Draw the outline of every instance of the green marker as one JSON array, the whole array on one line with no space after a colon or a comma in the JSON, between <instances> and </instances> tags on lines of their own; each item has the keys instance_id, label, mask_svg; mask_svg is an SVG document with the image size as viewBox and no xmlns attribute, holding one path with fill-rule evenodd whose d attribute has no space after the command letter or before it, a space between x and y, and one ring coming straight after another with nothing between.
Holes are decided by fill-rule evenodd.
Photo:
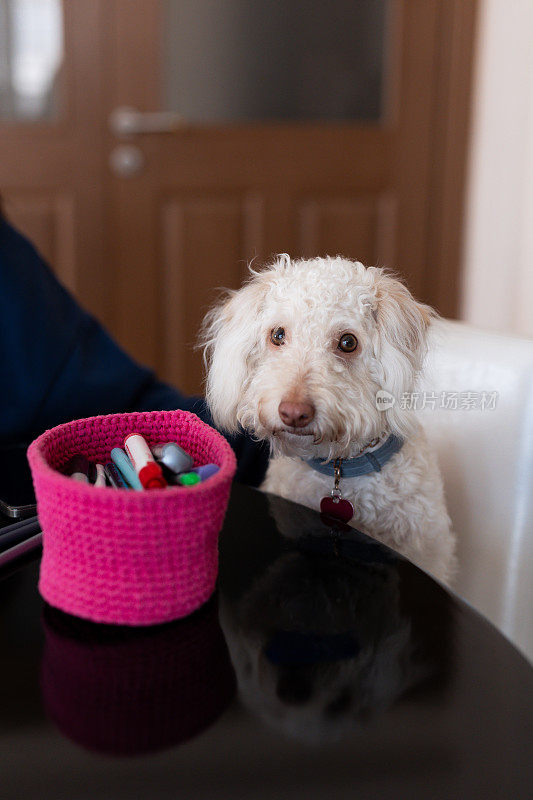
<instances>
[{"instance_id":1,"label":"green marker","mask_svg":"<svg viewBox=\"0 0 533 800\"><path fill-rule=\"evenodd\" d=\"M181 485L184 486L192 486L201 482L201 476L194 472L181 473L177 478L177 482Z\"/></svg>"}]
</instances>

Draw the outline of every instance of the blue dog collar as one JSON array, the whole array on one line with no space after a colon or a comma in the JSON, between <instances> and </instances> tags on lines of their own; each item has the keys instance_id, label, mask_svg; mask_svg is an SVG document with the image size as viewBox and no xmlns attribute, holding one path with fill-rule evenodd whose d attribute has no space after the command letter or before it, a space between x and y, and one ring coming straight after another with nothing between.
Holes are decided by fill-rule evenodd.
<instances>
[{"instance_id":1,"label":"blue dog collar","mask_svg":"<svg viewBox=\"0 0 533 800\"><path fill-rule=\"evenodd\" d=\"M404 441L400 438L392 433L381 446L372 452L362 454L353 458L340 460L340 477L345 478L362 476L376 471L379 472L382 468L390 459L395 454L402 448ZM314 458L305 461L309 466L320 473L335 478L335 461L325 463L319 458Z\"/></svg>"}]
</instances>

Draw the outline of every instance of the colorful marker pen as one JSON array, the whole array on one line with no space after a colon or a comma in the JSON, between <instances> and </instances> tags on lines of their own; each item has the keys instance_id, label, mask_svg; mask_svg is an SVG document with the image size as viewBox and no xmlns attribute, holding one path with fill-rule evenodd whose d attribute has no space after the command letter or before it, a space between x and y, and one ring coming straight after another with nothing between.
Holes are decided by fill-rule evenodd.
<instances>
[{"instance_id":1,"label":"colorful marker pen","mask_svg":"<svg viewBox=\"0 0 533 800\"><path fill-rule=\"evenodd\" d=\"M155 458L176 476L181 473L190 471L194 464L194 459L176 443L170 442L168 443L154 445L151 450Z\"/></svg>"},{"instance_id":2,"label":"colorful marker pen","mask_svg":"<svg viewBox=\"0 0 533 800\"><path fill-rule=\"evenodd\" d=\"M127 484L122 475L114 463L107 463L104 468L107 478L109 482L112 487L117 488L130 489L131 487Z\"/></svg>"},{"instance_id":3,"label":"colorful marker pen","mask_svg":"<svg viewBox=\"0 0 533 800\"><path fill-rule=\"evenodd\" d=\"M179 485L186 486L192 486L197 484L201 482L201 477L194 471L183 473L177 476L176 481Z\"/></svg>"},{"instance_id":4,"label":"colorful marker pen","mask_svg":"<svg viewBox=\"0 0 533 800\"><path fill-rule=\"evenodd\" d=\"M124 441L124 446L142 485L146 489L164 488L168 485L165 479L160 465L155 460L145 439L139 433L133 433L126 437Z\"/></svg>"},{"instance_id":5,"label":"colorful marker pen","mask_svg":"<svg viewBox=\"0 0 533 800\"><path fill-rule=\"evenodd\" d=\"M112 460L118 469L125 481L134 489L138 491L142 491L143 487L133 466L130 460L124 451L120 448L116 447L111 450L111 456Z\"/></svg>"},{"instance_id":6,"label":"colorful marker pen","mask_svg":"<svg viewBox=\"0 0 533 800\"><path fill-rule=\"evenodd\" d=\"M206 481L210 477L218 472L220 468L218 465L210 464L199 466L193 469L192 472L198 474L200 477L202 482Z\"/></svg>"},{"instance_id":7,"label":"colorful marker pen","mask_svg":"<svg viewBox=\"0 0 533 800\"><path fill-rule=\"evenodd\" d=\"M96 477L94 482L94 486L101 487L106 487L106 476L103 464L97 463L96 466Z\"/></svg>"}]
</instances>

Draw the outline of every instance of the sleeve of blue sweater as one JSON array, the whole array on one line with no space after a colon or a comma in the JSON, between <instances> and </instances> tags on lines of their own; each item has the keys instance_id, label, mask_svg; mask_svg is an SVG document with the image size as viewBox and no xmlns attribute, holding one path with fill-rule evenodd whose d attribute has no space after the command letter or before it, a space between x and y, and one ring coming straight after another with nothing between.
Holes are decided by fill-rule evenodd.
<instances>
[{"instance_id":1,"label":"sleeve of blue sweater","mask_svg":"<svg viewBox=\"0 0 533 800\"><path fill-rule=\"evenodd\" d=\"M0 365L2 372L0 395L0 445L30 441L46 429L69 420L93 415L133 410L180 409L192 411L209 424L213 423L203 398L184 396L174 388L158 380L151 370L137 363L124 352L97 321L82 309L55 277L33 246L3 218L0 222ZM243 434L229 439L238 457L237 480L256 486L263 480L267 463L267 453L264 447Z\"/></svg>"}]
</instances>

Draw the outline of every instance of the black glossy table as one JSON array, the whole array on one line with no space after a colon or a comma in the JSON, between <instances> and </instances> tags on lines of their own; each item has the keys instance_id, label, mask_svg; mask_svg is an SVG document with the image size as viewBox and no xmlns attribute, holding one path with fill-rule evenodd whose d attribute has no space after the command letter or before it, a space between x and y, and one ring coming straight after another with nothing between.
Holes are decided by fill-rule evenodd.
<instances>
[{"instance_id":1,"label":"black glossy table","mask_svg":"<svg viewBox=\"0 0 533 800\"><path fill-rule=\"evenodd\" d=\"M472 798L531 799L533 786L531 762L533 670L513 646L476 612L402 558L355 531L341 531L324 524L315 512L235 485L220 542L219 592L208 604L186 620L146 629L93 625L44 606L37 592L39 553L0 571L0 798L53 799L190 798L296 798L453 799Z\"/></svg>"}]
</instances>

